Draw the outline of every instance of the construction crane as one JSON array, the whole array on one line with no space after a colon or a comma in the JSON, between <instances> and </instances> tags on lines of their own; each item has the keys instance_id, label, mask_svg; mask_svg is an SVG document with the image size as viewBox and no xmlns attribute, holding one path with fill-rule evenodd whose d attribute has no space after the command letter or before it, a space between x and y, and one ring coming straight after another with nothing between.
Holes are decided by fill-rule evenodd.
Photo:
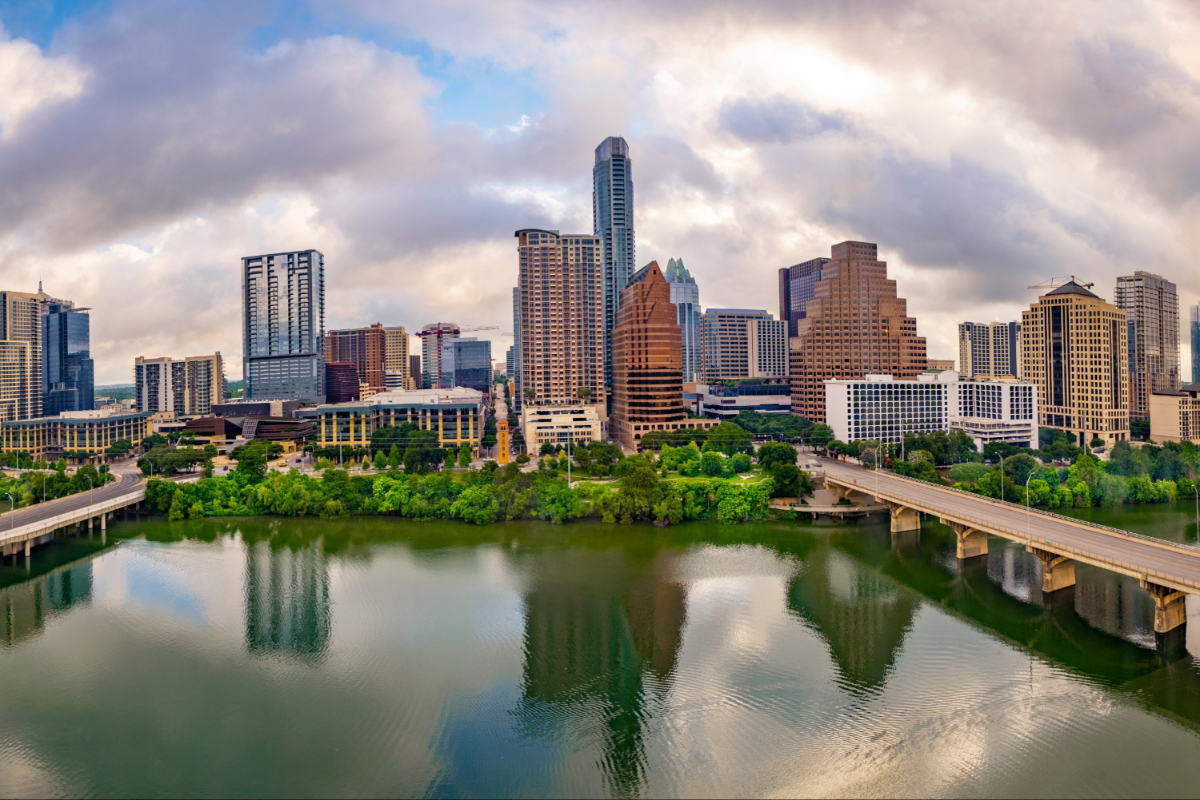
<instances>
[{"instance_id":1,"label":"construction crane","mask_svg":"<svg viewBox=\"0 0 1200 800\"><path fill-rule=\"evenodd\" d=\"M436 356L436 388L443 388L441 378L442 371L441 352L444 337L448 339L456 338L462 333L490 330L498 330L500 326L481 326L462 328L454 324L442 323L438 322L415 334L424 341L427 337L434 337L436 346L434 352Z\"/></svg>"},{"instance_id":2,"label":"construction crane","mask_svg":"<svg viewBox=\"0 0 1200 800\"><path fill-rule=\"evenodd\" d=\"M1080 286L1091 289L1095 284L1091 282L1087 283L1079 283L1076 279L1074 275L1061 277L1053 277L1040 284L1028 286L1027 289L1033 290L1036 289L1053 289L1063 285L1069 282L1073 282Z\"/></svg>"}]
</instances>

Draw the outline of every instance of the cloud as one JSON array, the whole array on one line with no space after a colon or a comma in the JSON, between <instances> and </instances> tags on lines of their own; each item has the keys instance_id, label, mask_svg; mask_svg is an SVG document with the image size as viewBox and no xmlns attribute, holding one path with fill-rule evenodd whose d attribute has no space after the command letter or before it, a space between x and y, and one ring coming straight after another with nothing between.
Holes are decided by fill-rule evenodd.
<instances>
[{"instance_id":1,"label":"cloud","mask_svg":"<svg viewBox=\"0 0 1200 800\"><path fill-rule=\"evenodd\" d=\"M791 100L785 97L777 97L769 99L740 98L726 102L718 111L718 125L747 144L774 143L787 144L797 140L809 138L828 131L842 131L847 125L841 115L820 113L808 105Z\"/></svg>"}]
</instances>

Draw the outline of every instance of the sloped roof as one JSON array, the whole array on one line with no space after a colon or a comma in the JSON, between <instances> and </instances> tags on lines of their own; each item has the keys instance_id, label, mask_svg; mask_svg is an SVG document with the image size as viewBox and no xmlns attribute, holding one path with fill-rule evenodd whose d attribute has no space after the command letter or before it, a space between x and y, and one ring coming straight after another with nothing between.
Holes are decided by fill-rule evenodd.
<instances>
[{"instance_id":1,"label":"sloped roof","mask_svg":"<svg viewBox=\"0 0 1200 800\"><path fill-rule=\"evenodd\" d=\"M1099 299L1098 295L1095 294L1073 280L1068 282L1048 292L1045 296L1071 294L1075 294Z\"/></svg>"}]
</instances>

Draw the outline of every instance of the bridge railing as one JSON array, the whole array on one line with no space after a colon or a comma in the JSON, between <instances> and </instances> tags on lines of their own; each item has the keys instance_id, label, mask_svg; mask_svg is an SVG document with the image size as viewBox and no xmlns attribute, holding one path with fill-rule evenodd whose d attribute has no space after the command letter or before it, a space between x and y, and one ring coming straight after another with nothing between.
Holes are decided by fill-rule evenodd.
<instances>
[{"instance_id":1,"label":"bridge railing","mask_svg":"<svg viewBox=\"0 0 1200 800\"><path fill-rule=\"evenodd\" d=\"M895 480L908 482L920 487L955 493L974 499L1005 506L1026 513L1037 514L1044 517L1070 523L1077 526L1092 528L1120 535L1125 537L1139 539L1159 545L1166 545L1200 553L1200 546L1166 540L1071 517L1035 507L965 491L951 486L943 486L899 475L891 471L879 470ZM874 488L863 484L855 484L861 492ZM864 472L871 473L864 468Z\"/></svg>"}]
</instances>

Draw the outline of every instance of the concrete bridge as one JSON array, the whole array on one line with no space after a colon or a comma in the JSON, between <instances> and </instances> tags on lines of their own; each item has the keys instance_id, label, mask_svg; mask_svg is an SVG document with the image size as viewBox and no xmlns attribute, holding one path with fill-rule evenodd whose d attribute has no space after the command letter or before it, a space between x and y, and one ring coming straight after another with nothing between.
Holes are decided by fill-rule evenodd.
<instances>
[{"instance_id":1,"label":"concrete bridge","mask_svg":"<svg viewBox=\"0 0 1200 800\"><path fill-rule=\"evenodd\" d=\"M103 538L106 533L107 523L117 511L144 502L146 483L137 472L115 473L116 481L95 489L0 515L0 558L12 555L15 567L17 555L23 554L28 562L32 547L50 542L56 530L74 527L78 531L85 522L90 535L96 523Z\"/></svg>"},{"instance_id":2,"label":"concrete bridge","mask_svg":"<svg viewBox=\"0 0 1200 800\"><path fill-rule=\"evenodd\" d=\"M1075 561L1087 563L1133 577L1152 595L1155 605L1154 631L1167 634L1186 622L1185 595L1200 594L1200 549L1185 546L1025 507L879 471L871 471L829 460L822 460L827 487L851 501L869 499L888 504L893 533L919 530L921 514L933 515L956 532L958 559L965 559L988 554L988 533L1021 543L1042 562L1043 591L1049 593L1075 585Z\"/></svg>"}]
</instances>

